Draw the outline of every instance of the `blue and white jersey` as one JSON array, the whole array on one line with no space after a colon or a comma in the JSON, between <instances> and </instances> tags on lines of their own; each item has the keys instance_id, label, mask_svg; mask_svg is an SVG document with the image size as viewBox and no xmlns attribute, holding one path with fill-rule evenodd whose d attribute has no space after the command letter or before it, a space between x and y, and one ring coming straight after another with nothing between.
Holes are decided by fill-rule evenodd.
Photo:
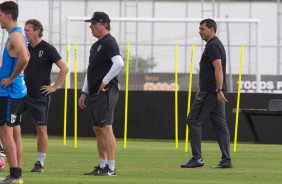
<instances>
[{"instance_id":1,"label":"blue and white jersey","mask_svg":"<svg viewBox=\"0 0 282 184\"><path fill-rule=\"evenodd\" d=\"M10 56L7 49L7 43L8 45L10 35L14 33L15 32L20 32L23 36L27 45L27 40L23 31L20 27L15 27L9 32L9 36L6 42L2 57L2 67L0 67L0 81L10 76L14 70L18 61L18 59L19 58ZM1 86L0 87L0 96L15 98L22 98L27 95L27 90L24 79L24 75L23 70L14 80L12 83L5 88Z\"/></svg>"}]
</instances>

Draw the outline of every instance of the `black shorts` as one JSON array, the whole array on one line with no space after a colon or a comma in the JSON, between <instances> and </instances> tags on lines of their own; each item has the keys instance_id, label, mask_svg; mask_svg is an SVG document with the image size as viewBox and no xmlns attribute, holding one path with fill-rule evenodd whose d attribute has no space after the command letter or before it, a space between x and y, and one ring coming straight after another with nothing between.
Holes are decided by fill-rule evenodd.
<instances>
[{"instance_id":1,"label":"black shorts","mask_svg":"<svg viewBox=\"0 0 282 184\"><path fill-rule=\"evenodd\" d=\"M23 104L23 98L17 98L17 99L9 97L0 97L0 126L2 126L6 124L11 127L18 125L21 123L21 110L20 110Z\"/></svg>"},{"instance_id":2,"label":"black shorts","mask_svg":"<svg viewBox=\"0 0 282 184\"><path fill-rule=\"evenodd\" d=\"M47 124L49 109L51 100L51 96L49 95L47 96L37 97L35 98L27 96L24 99L23 111L26 111L28 119L28 121L37 126L46 126Z\"/></svg>"},{"instance_id":3,"label":"black shorts","mask_svg":"<svg viewBox=\"0 0 282 184\"><path fill-rule=\"evenodd\" d=\"M118 89L112 86L108 86L108 90L104 92L101 91L99 94L90 95L89 100L89 107L91 117L92 125L95 126L100 126L100 127L108 125L112 125L113 123L114 110L117 102L118 101L119 91Z\"/></svg>"}]
</instances>

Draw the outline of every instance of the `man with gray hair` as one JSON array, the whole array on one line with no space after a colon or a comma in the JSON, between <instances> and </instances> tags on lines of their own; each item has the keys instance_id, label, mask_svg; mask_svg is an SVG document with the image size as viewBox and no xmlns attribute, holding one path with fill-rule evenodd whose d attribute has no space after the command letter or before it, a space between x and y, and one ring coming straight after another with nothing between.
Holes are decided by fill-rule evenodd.
<instances>
[{"instance_id":1,"label":"man with gray hair","mask_svg":"<svg viewBox=\"0 0 282 184\"><path fill-rule=\"evenodd\" d=\"M115 162L114 158L115 156L116 142L112 127L114 114L114 109L118 100L119 91L117 75L121 70L124 64L124 62L120 54L118 45L114 37L110 33L110 18L105 12L95 12L92 18L85 21L91 23L90 28L93 36L99 39L93 44L90 50L89 64L82 91L79 100L79 105L82 109L86 107L86 97L88 97L90 114L91 114L92 127L96 137L99 156L99 165L94 167L94 170L84 174L86 175L101 176L116 176Z\"/></svg>"},{"instance_id":2,"label":"man with gray hair","mask_svg":"<svg viewBox=\"0 0 282 184\"><path fill-rule=\"evenodd\" d=\"M54 46L42 39L43 33L43 27L40 21L35 19L28 19L25 23L24 31L28 40L28 49L30 53L30 60L24 72L26 77L24 77L27 87L27 95L24 99L24 105L23 110L26 110L28 119L29 122L36 126L37 134L37 159L33 169L32 168L31 172L37 172L41 173L44 172L44 161L45 161L48 144L47 123L50 103L51 101L51 94L55 92L63 83L68 72L68 67ZM53 64L55 64L60 70L57 78L52 85L50 77Z\"/></svg>"}]
</instances>

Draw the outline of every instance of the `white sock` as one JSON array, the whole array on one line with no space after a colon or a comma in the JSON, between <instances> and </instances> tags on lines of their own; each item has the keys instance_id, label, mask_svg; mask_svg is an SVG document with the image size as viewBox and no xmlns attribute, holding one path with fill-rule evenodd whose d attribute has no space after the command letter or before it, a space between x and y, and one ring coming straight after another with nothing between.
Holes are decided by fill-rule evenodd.
<instances>
[{"instance_id":1,"label":"white sock","mask_svg":"<svg viewBox=\"0 0 282 184\"><path fill-rule=\"evenodd\" d=\"M108 160L107 163L110 169L113 171L115 170L115 161L113 160Z\"/></svg>"},{"instance_id":2,"label":"white sock","mask_svg":"<svg viewBox=\"0 0 282 184\"><path fill-rule=\"evenodd\" d=\"M44 164L45 158L46 157L46 153L44 153L38 152L37 161L39 161L43 167Z\"/></svg>"},{"instance_id":3,"label":"white sock","mask_svg":"<svg viewBox=\"0 0 282 184\"><path fill-rule=\"evenodd\" d=\"M107 164L107 160L104 159L100 159L99 162L99 166L101 169L105 168L106 164Z\"/></svg>"}]
</instances>

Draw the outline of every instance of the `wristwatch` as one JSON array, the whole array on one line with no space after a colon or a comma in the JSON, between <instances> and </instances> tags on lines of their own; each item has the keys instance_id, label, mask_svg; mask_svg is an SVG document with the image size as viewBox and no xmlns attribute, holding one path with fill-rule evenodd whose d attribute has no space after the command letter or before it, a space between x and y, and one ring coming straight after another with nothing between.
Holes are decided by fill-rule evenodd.
<instances>
[{"instance_id":1,"label":"wristwatch","mask_svg":"<svg viewBox=\"0 0 282 184\"><path fill-rule=\"evenodd\" d=\"M224 90L222 89L216 89L216 93L221 92Z\"/></svg>"}]
</instances>

